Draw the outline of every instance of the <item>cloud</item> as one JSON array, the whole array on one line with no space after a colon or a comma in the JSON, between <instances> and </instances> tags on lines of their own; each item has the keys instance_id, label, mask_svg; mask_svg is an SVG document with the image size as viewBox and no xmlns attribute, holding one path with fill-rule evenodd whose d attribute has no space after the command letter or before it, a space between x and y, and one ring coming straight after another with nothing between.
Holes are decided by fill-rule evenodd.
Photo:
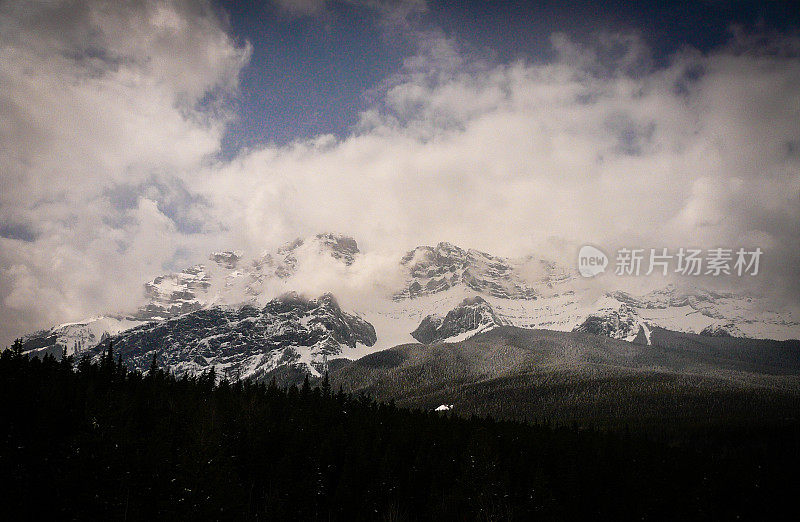
<instances>
[{"instance_id":1,"label":"cloud","mask_svg":"<svg viewBox=\"0 0 800 522\"><path fill-rule=\"evenodd\" d=\"M230 37L228 24L211 5L203 1L73 2L31 2L0 4L0 138L0 167L0 315L3 319L0 345L30 329L90 315L102 310L125 310L141 296L141 283L173 258L176 252L220 241L212 238L214 225L205 223L205 201L190 190L194 173L218 151L221 136L231 115L228 100L236 92L238 73L248 60L251 48Z\"/></svg>"},{"instance_id":2,"label":"cloud","mask_svg":"<svg viewBox=\"0 0 800 522\"><path fill-rule=\"evenodd\" d=\"M794 39L781 35L754 38L737 32L729 45L705 54L686 48L656 66L643 39L634 34L605 34L581 45L565 35L553 35L551 61L500 63L435 31L414 33L419 51L373 93L374 102L347 137L315 136L283 146L264 145L223 163L217 157L239 71L248 63L249 46L232 37L223 17L204 2L144 2L119 4L112 2L2 4L0 13L0 141L13 145L0 149L0 316L0 345L32 329L108 311L131 309L141 297L141 283L165 270L203 261L210 251L237 247L252 255L294 237L329 230L353 235L368 256L352 269L348 282L312 263L300 268L307 293L335 290L346 302L366 293L376 280L392 284L392 265L406 249L443 240L508 256L535 254L573 264L578 248L587 242L611 251L617 247L760 246L765 252L762 276L746 281L795 305L800 291L800 124L800 63Z\"/></svg>"},{"instance_id":3,"label":"cloud","mask_svg":"<svg viewBox=\"0 0 800 522\"><path fill-rule=\"evenodd\" d=\"M435 32L420 35L420 53L407 59L401 72L386 82L375 106L364 113L357 129L348 137L321 136L284 147L264 147L222 167L223 176L208 176L207 194L217 194L216 207L246 226L239 231L239 241L252 244L262 240L264 231L287 238L295 233L332 229L352 234L368 247L409 247L444 239L506 255L538 254L573 263L578 247L586 242L609 248L756 247L768 249L762 278L756 280L766 292L780 279L789 299L796 300L798 288L791 275L800 268L797 246L799 170L796 142L800 134L796 85L800 68L796 54L773 52L778 43L742 50L738 41L704 55L690 48L673 55L665 66L655 67L643 39L635 35L599 35L594 42L581 45L561 34L552 37L556 58L548 63L498 63L460 48L458 43Z\"/></svg>"}]
</instances>

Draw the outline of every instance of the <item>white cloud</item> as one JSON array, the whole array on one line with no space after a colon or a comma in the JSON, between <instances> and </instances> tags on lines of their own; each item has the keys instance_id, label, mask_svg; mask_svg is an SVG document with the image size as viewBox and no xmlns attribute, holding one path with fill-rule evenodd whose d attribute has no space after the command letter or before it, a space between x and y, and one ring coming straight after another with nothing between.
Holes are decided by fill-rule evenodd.
<instances>
[{"instance_id":1,"label":"white cloud","mask_svg":"<svg viewBox=\"0 0 800 522\"><path fill-rule=\"evenodd\" d=\"M34 2L2 3L0 15L0 142L10 145L0 148L0 219L5 225L0 251L0 314L3 318L1 344L31 328L90 315L100 311L125 309L140 297L142 281L183 250L209 246L209 235L186 235L175 229L206 211L194 198L177 198L209 155L217 152L227 118L225 98L237 88L238 71L246 64L251 49L232 40L226 24L209 4L201 1L149 1L131 2ZM120 187L139 187L120 205Z\"/></svg>"},{"instance_id":2,"label":"white cloud","mask_svg":"<svg viewBox=\"0 0 800 522\"><path fill-rule=\"evenodd\" d=\"M800 64L796 56L723 48L704 56L691 48L674 55L666 67L654 68L645 45L635 36L604 35L587 49L558 34L553 39L559 57L549 63L496 64L461 51L456 43L434 33L423 36L420 55L409 58L399 75L387 82L380 102L364 114L358 130L346 138L323 137L282 147L265 147L223 167L224 176L209 176L206 191L235 223L249 223L240 233L242 242L259 243L265 230L288 237L296 233L331 229L351 233L367 246L404 248L445 239L507 255L537 252L571 261L582 243L649 248L692 246L759 246L769 249L762 286L775 288L774 278L785 278L792 295L798 290L789 275L800 267L800 260L792 245L798 245L798 154L797 83Z\"/></svg>"},{"instance_id":3,"label":"white cloud","mask_svg":"<svg viewBox=\"0 0 800 522\"><path fill-rule=\"evenodd\" d=\"M214 160L228 116L224 102L249 54L249 47L232 39L224 22L205 4L194 2L145 2L125 5L95 2L56 8L47 3L0 7L0 141L14 145L1 149L0 240L0 345L31 329L135 305L143 281L164 269L203 260L210 251L239 247L251 254L296 236L330 230L353 235L370 255L351 271L359 277L347 283L313 265L303 268L308 292L332 290L352 300L376 279L389 279L398 251L443 240L504 255L536 253L572 263L581 243L605 247L760 246L766 250L762 287L781 290L796 304L800 266L800 93L800 64L792 44L736 37L731 45L705 55L690 49L675 54L665 67L654 68L646 45L634 35L607 35L584 47L559 34L552 38L557 57L549 63L494 63L433 32L417 35L421 49L383 87L350 136L318 136L282 147L264 146L224 163ZM71 17L55 26L52 9L61 9Z\"/></svg>"}]
</instances>

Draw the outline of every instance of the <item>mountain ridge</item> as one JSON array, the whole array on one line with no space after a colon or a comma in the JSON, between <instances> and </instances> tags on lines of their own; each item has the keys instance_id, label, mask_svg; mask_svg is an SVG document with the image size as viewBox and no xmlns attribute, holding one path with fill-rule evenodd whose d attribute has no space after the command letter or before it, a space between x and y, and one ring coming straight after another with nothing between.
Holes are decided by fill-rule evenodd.
<instances>
[{"instance_id":1,"label":"mountain ridge","mask_svg":"<svg viewBox=\"0 0 800 522\"><path fill-rule=\"evenodd\" d=\"M368 299L350 299L347 309L328 313L364 322L356 330L373 330L375 339L365 335L357 347L349 340L327 355L356 357L406 343L459 341L500 326L594 333L639 344L650 345L653 328L713 336L800 337L800 323L773 312L760 312L758 299L695 288L681 289L673 285L639 296L611 289L594 298L588 298L585 282L574 270L531 256L512 260L442 242L433 247L421 246L409 251L398 260L394 280L402 281L394 289ZM105 338L125 339L128 331L158 330L160 325L195 320L206 321L203 310L221 309L223 314L241 313L245 310L262 310L280 296L287 296L318 270L330 269L342 283L360 270L365 256L354 239L340 234L324 233L295 240L251 258L239 251L221 251L210 254L207 262L156 277L143 286L147 303L128 315L102 316L82 322L63 325L24 337L23 348L30 354L78 354L98 347ZM317 357L278 357L274 360L290 365L298 363L311 373L318 373L323 352L316 350ZM204 330L211 346L216 346L213 339L240 334L230 321L219 321L214 329ZM186 366L194 371L206 371L213 363ZM289 342L282 348L289 353L294 349ZM294 293L298 300L315 301ZM261 364L261 369L269 372L269 364ZM293 326L295 334L301 336L299 327Z\"/></svg>"}]
</instances>

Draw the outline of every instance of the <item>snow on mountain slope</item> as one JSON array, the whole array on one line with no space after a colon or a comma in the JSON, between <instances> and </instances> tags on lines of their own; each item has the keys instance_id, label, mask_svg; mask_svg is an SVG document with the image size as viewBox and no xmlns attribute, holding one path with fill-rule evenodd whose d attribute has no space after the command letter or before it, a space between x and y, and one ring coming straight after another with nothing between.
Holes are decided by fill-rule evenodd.
<instances>
[{"instance_id":1,"label":"snow on mountain slope","mask_svg":"<svg viewBox=\"0 0 800 522\"><path fill-rule=\"evenodd\" d=\"M700 335L712 337L745 337L736 325L732 323L723 324L721 323L716 323L708 326L701 331Z\"/></svg>"},{"instance_id":2,"label":"snow on mountain slope","mask_svg":"<svg viewBox=\"0 0 800 522\"><path fill-rule=\"evenodd\" d=\"M496 297L518 299L533 299L537 294L517 272L513 263L506 259L490 255L473 249L465 250L446 242L441 242L436 247L420 246L409 252L402 259L400 264L410 272L411 277L405 288L395 296L396 299L411 298L442 292L459 285L463 285L480 293Z\"/></svg>"},{"instance_id":3,"label":"snow on mountain slope","mask_svg":"<svg viewBox=\"0 0 800 522\"><path fill-rule=\"evenodd\" d=\"M281 281L294 276L300 257L312 255L321 255L347 266L352 265L359 250L354 239L336 234L324 233L307 239L299 238L284 245L273 252L264 252L254 259L247 261L242 253L228 251L212 253L208 258L210 263L196 265L176 273L162 275L145 284L145 293L148 301L135 315L142 320L160 320L219 304L258 303L259 296L280 293L274 289L281 288ZM290 287L281 291L292 291Z\"/></svg>"},{"instance_id":4,"label":"snow on mountain slope","mask_svg":"<svg viewBox=\"0 0 800 522\"><path fill-rule=\"evenodd\" d=\"M457 307L451 310L444 316L436 314L426 316L419 325L411 334L418 341L425 344L446 341L454 342L504 324L487 302L479 296L463 300Z\"/></svg>"},{"instance_id":5,"label":"snow on mountain slope","mask_svg":"<svg viewBox=\"0 0 800 522\"><path fill-rule=\"evenodd\" d=\"M32 353L60 355L65 346L70 354L77 354L98 344L105 335L112 335L147 322L157 322L218 305L248 305L261 306L272 297L291 290L286 281L295 273L299 259L317 257L345 267L351 265L359 251L354 239L341 235L326 233L304 239L300 238L281 247L273 252L264 252L253 259L247 259L242 252L225 251L212 253L208 258L209 262L192 266L177 272L159 276L144 284L145 305L125 316L105 316L30 334L23 339L25 350Z\"/></svg>"},{"instance_id":6,"label":"snow on mountain slope","mask_svg":"<svg viewBox=\"0 0 800 522\"><path fill-rule=\"evenodd\" d=\"M205 320L201 311L216 308L230 311L249 307L260 311L275 296L294 290L314 288L314 295L333 290L325 285L334 284L338 290L349 292L346 311L375 328L377 340L340 343L336 356L354 358L401 344L419 342L412 333L426 331L425 342L463 340L496 324L560 331L584 331L649 345L651 328L658 327L679 332L742 336L782 340L800 337L800 324L788 313L771 312L770 303L758 297L719 293L691 286L671 286L639 296L609 288L599 292L596 282L581 278L576 270L533 257L508 259L446 243L417 247L387 266L387 273L364 275L364 255L353 238L334 234L319 234L309 238L299 238L275 250L247 258L243 252L212 252L207 261L175 273L160 275L145 285L146 304L123 320L108 316L40 332L26 338L26 351L60 354L64 345L74 354L97 345L105 334L114 335L133 327L154 329L179 319L183 329L190 330L189 322ZM321 351L297 344L293 356L281 361L316 368ZM239 328L234 321L218 321L203 339L224 338ZM479 320L469 322L465 310L471 306L480 308ZM262 370L277 361L263 362L263 353L251 363ZM333 275L320 283L307 281L322 271ZM187 366L199 371L215 359L203 356L206 362ZM244 343L233 343L236 348L249 353ZM211 342L219 351L229 349Z\"/></svg>"},{"instance_id":7,"label":"snow on mountain slope","mask_svg":"<svg viewBox=\"0 0 800 522\"><path fill-rule=\"evenodd\" d=\"M757 338L783 340L800 338L800 324L789 316L767 311L768 303L757 298L714 293L701 289L678 290L671 286L640 298L620 292L609 292L594 298L591 290L574 277L567 276L556 279L529 279L526 286L535 293L535 298L506 298L493 295L485 290L477 290L462 281L434 292L423 292L414 297L397 293L392 304L382 303L370 310L361 311L376 327L379 336L378 347L385 348L413 341L407 332L414 331L427 316L444 316L465 299L480 295L486 301L503 324L525 328L545 329L557 331L586 331L624 340L648 344L650 327L655 326L680 332L699 333L711 325L718 324L731 325L727 328L736 335ZM412 273L411 281L418 280Z\"/></svg>"},{"instance_id":8,"label":"snow on mountain slope","mask_svg":"<svg viewBox=\"0 0 800 522\"><path fill-rule=\"evenodd\" d=\"M138 311L137 316L143 320L159 320L200 309L207 303L199 297L211 286L210 276L203 265L196 265L175 274L162 275L145 284L145 294L149 302Z\"/></svg>"},{"instance_id":9,"label":"snow on mountain slope","mask_svg":"<svg viewBox=\"0 0 800 522\"><path fill-rule=\"evenodd\" d=\"M763 298L716 292L689 284L681 286L670 285L639 297L609 288L597 297L596 290L573 270L531 257L516 260L497 257L472 250L465 250L447 243L441 243L435 247L418 247L405 255L400 264L408 273L407 284L393 298L402 305L382 313L403 322L432 315L444 316L464 299L477 295L485 299L503 323L524 328L535 328L559 331L588 331L630 341L649 343L650 325L690 333L699 333L713 325L722 324L734 335L781 340L800 338L800 323L787 312L781 313L770 310L770 303ZM390 341L401 340L392 335Z\"/></svg>"},{"instance_id":10,"label":"snow on mountain slope","mask_svg":"<svg viewBox=\"0 0 800 522\"><path fill-rule=\"evenodd\" d=\"M143 321L124 317L100 316L80 322L62 324L45 331L34 333L22 339L24 351L33 353L46 352L58 356L65 348L68 355L80 354L84 350L91 348L101 342L104 338L143 324Z\"/></svg>"},{"instance_id":11,"label":"snow on mountain slope","mask_svg":"<svg viewBox=\"0 0 800 522\"><path fill-rule=\"evenodd\" d=\"M436 316L442 321L451 312L457 312L465 300L482 299L490 309L498 324L537 329L545 329L564 332L576 330L591 317L602 317L628 307L610 296L603 296L596 300L579 299L572 291L562 294L555 294L532 300L505 299L482 294L464 286L458 286L448 290L412 299L395 300L368 311L359 311L361 315L376 327L378 338L375 349L383 349L420 340L412 335L428 319L429 324ZM632 309L627 309L627 327L594 332L625 340L633 340L639 332L641 320ZM470 324L463 323L459 330L451 329L448 338L437 338L421 342L456 342L486 330L481 326L472 328Z\"/></svg>"},{"instance_id":12,"label":"snow on mountain slope","mask_svg":"<svg viewBox=\"0 0 800 522\"><path fill-rule=\"evenodd\" d=\"M666 329L690 333L699 333L710 326L720 324L733 325L740 336L744 337L783 340L800 338L800 323L788 312L781 313L770 309L770 304L766 299L756 296L745 296L728 293L718 293L692 285L683 286L669 285L661 289L638 297L622 292L612 292L613 297L629 305L639 316L642 320Z\"/></svg>"},{"instance_id":13,"label":"snow on mountain slope","mask_svg":"<svg viewBox=\"0 0 800 522\"><path fill-rule=\"evenodd\" d=\"M600 313L592 313L581 324L576 326L573 331L590 333L598 335L604 335L612 338L625 340L630 342L634 340L642 328L640 319L627 305L621 304L618 308L604 311Z\"/></svg>"},{"instance_id":14,"label":"snow on mountain slope","mask_svg":"<svg viewBox=\"0 0 800 522\"><path fill-rule=\"evenodd\" d=\"M624 340L649 344L647 332L654 326L675 331L690 333L701 333L708 328L721 324L734 336L762 339L788 340L800 338L800 324L788 317L772 312L757 311L733 313L729 303L737 304L740 308L749 298L727 296L725 305L719 305L713 317L708 315L710 303L706 302L703 309L694 309L689 305L658 308L631 307L630 300L622 301L606 293L595 300L577 290L565 289L565 293L554 293L531 300L504 299L483 295L503 324L524 328L545 329L557 331L585 331ZM432 314L444 315L462 300L473 295L482 295L468 289L452 289L439 294L440 298L435 302L419 300L405 300L399 314L397 310L391 316L403 320Z\"/></svg>"},{"instance_id":15,"label":"snow on mountain slope","mask_svg":"<svg viewBox=\"0 0 800 522\"><path fill-rule=\"evenodd\" d=\"M131 367L144 371L150 366L153 355L157 354L160 365L179 375L201 373L214 366L220 377L237 378L261 377L278 366L291 365L318 375L327 358L342 357L360 349L359 345L369 347L375 343L376 337L374 327L359 317L343 312L333 296L327 294L315 299L306 299L296 294L288 294L269 301L262 309L253 306L229 307L216 306L188 313L163 321L148 323L113 336L114 350ZM104 343L92 349L90 353L96 357L108 346Z\"/></svg>"}]
</instances>

